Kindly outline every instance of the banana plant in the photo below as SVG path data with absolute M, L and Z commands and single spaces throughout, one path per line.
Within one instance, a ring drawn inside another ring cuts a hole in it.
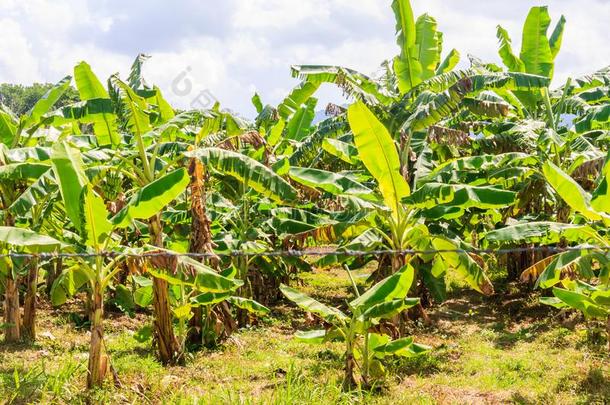
M 20 340 L 22 323 L 20 312 L 18 286 L 18 266 L 25 261 L 26 265 L 37 266 L 39 263 L 28 263 L 27 260 L 7 257 L 1 257 L 0 262 L 0 283 L 5 297 L 4 308 L 5 342 L 15 342 Z M 10 252 L 17 253 L 32 254 L 57 252 L 64 246 L 61 242 L 49 236 L 40 234 L 24 228 L 0 226 L 0 254 L 6 255 Z M 35 311 L 31 315 L 30 333 L 29 338 L 35 338 Z
M 103 201 L 95 191 L 86 176 L 82 159 L 78 151 L 64 142 L 54 144 L 51 158 L 55 177 L 58 183 L 67 216 L 76 230 L 76 233 L 85 249 L 97 254 L 93 259 L 80 260 L 56 281 L 52 294 L 53 304 L 59 304 L 67 298 L 67 293 L 86 284 L 90 287 L 91 315 L 91 335 L 88 366 L 87 386 L 91 388 L 102 384 L 108 365 L 107 358 L 103 351 L 103 324 L 104 292 L 115 273 L 115 265 L 119 259 L 118 257 L 109 262 L 100 254 L 104 249 L 115 244 L 112 238 L 113 227 Z
M 238 307 L 260 315 L 265 315 L 270 310 L 254 301 L 236 296 L 236 290 L 243 285 L 242 281 L 235 278 L 236 272 L 232 267 L 226 271 L 218 273 L 206 265 L 186 256 L 182 256 L 178 252 L 151 247 L 144 250 L 153 249 L 149 254 L 163 254 L 158 257 L 152 256 L 146 268 L 146 274 L 165 281 L 170 285 L 169 294 L 172 313 L 178 324 L 178 334 L 177 339 L 180 350 L 177 361 L 182 363 L 187 352 L 187 339 L 191 326 L 187 324 L 195 308 L 201 308 L 203 313 L 203 323 L 198 335 L 202 337 L 202 342 L 190 342 L 198 345 L 213 346 L 225 331 L 218 329 L 216 323 L 218 312 L 214 310 L 221 303 L 228 302 Z M 134 276 L 134 280 L 138 286 L 133 295 L 133 303 L 143 308 L 150 306 L 153 300 L 153 281 L 141 275 Z
M 293 76 L 304 78 L 303 87 L 315 91 L 321 83 L 335 83 L 347 94 L 370 105 L 380 105 L 387 106 L 395 102 L 422 83 L 438 75 L 442 75 L 451 72 L 460 60 L 460 53 L 454 48 L 442 60 L 443 34 L 437 30 L 437 20 L 428 14 L 423 14 L 415 20 L 412 8 L 409 0 L 393 0 L 392 7 L 396 23 L 396 42 L 401 52 L 391 60 L 382 63 L 382 69 L 385 73 L 380 77 L 371 77 L 348 68 L 335 66 L 297 65 L 292 68 Z
M 11 208 L 25 190 L 42 175 L 50 170 L 47 153 L 35 148 L 19 148 L 8 150 L 4 145 L 0 143 L 0 189 L 2 193 L 0 200 L 0 214 L 3 218 L 3 223 L 8 226 L 14 226 L 18 219 Z M 38 263 L 34 260 L 26 261 L 20 266 L 15 266 L 11 272 L 6 274 L 8 284 L 18 287 L 21 276 L 27 276 L 28 292 L 26 298 L 26 307 L 22 332 L 28 339 L 35 340 L 35 308 L 36 282 L 38 274 Z M 18 340 L 22 337 L 17 325 L 13 323 L 14 326 L 8 326 L 7 338 Z M 7 302 L 18 302 L 18 297 L 13 296 L 19 288 L 8 288 L 5 292 L 5 298 Z M 35 230 L 37 222 L 33 215 L 30 224 Z
M 578 310 L 582 312 L 586 318 L 600 319 L 606 321 L 607 346 L 610 353 L 610 285 L 607 273 L 604 278 L 606 279 L 605 283 L 600 285 L 591 285 L 582 281 L 576 280 L 566 280 L 562 281 L 562 288 L 557 287 L 553 287 L 553 293 L 554 297 L 545 297 L 540 299 L 541 302 L 559 309 L 570 308 Z
M 111 218 L 104 201 L 97 193 L 86 175 L 82 158 L 78 151 L 65 142 L 57 142 L 53 147 L 51 156 L 53 171 L 59 187 L 66 214 L 75 230 L 78 237 L 73 247 L 80 253 L 91 253 L 78 258 L 76 263 L 65 271 L 55 283 L 51 294 L 53 305 L 60 305 L 79 288 L 85 286 L 89 287 L 91 311 L 91 337 L 88 369 L 87 386 L 91 388 L 102 384 L 108 365 L 108 358 L 103 349 L 103 338 L 104 334 L 103 317 L 105 292 L 115 276 L 122 268 L 118 265 L 125 257 L 121 254 L 109 259 L 104 256 L 103 252 L 109 250 L 123 250 L 115 231 L 128 225 L 130 220 L 137 218 L 149 218 L 161 210 L 181 193 L 183 189 L 181 185 L 188 181 L 186 171 L 182 169 L 172 172 L 137 190 L 125 207 Z
M 473 288 L 486 294 L 492 294 L 493 288 L 483 270 L 472 257 L 464 253 L 447 251 L 463 248 L 463 242 L 442 234 L 431 232 L 418 212 L 418 205 L 441 204 L 453 205 L 459 210 L 472 207 L 497 207 L 506 206 L 514 201 L 514 193 L 490 187 L 453 187 L 445 188 L 441 185 L 430 184 L 412 194 L 408 184 L 401 174 L 400 162 L 396 146 L 388 131 L 363 102 L 357 102 L 348 108 L 348 118 L 354 137 L 354 142 L 361 162 L 374 180 L 381 195 L 377 207 L 373 210 L 370 230 L 346 242 L 344 248 L 351 249 L 351 244 L 369 249 L 387 249 L 397 252 L 391 256 L 391 270 L 397 271 L 416 257 L 426 263 L 434 262 L 432 273 L 436 279 L 441 278 L 447 270 L 455 270 Z M 441 250 L 439 254 L 427 254 L 423 253 L 411 254 L 402 253 L 411 250 L 424 251 Z M 365 195 L 371 191 L 361 190 L 357 192 Z M 327 263 L 330 257 L 321 259 Z
M 190 280 L 184 277 L 178 277 L 154 270 L 150 273 L 156 277 L 165 279 L 173 287 L 178 287 L 172 311 L 178 322 L 178 337 L 180 342 L 182 353 L 186 353 L 187 338 L 191 328 L 200 327 L 196 334 L 201 337 L 201 341 L 189 341 L 196 346 L 215 347 L 220 340 L 227 337 L 237 328 L 232 318 L 226 319 L 224 317 L 232 317 L 232 313 L 227 313 L 225 303 L 231 305 L 258 316 L 263 316 L 269 313 L 269 309 L 252 299 L 240 297 L 235 290 L 243 285 L 243 281 L 236 279 L 237 269 L 233 266 L 219 273 L 214 272 L 215 286 L 198 279 Z M 186 325 L 196 308 L 202 309 L 202 322 L 200 326 Z M 183 265 L 192 265 L 193 261 L 181 259 Z M 146 306 L 144 302 L 136 301 L 141 306 Z M 150 296 L 149 292 L 139 296 Z M 208 266 L 209 272 L 213 271 Z
M 66 76 L 54 86 L 48 90 L 42 98 L 35 103 L 31 110 L 17 118 L 9 109 L 4 106 L 0 106 L 0 143 L 5 145 L 12 149 L 21 146 L 31 146 L 36 144 L 37 140 L 35 135 L 36 131 L 44 125 L 44 117 L 67 90 L 70 85 L 71 80 L 71 76 Z
M 92 126 L 97 145 L 104 153 L 108 151 L 111 163 L 128 187 L 140 187 L 131 197 L 130 203 L 114 217 L 113 225 L 121 229 L 131 226 L 138 220 L 148 221 L 148 243 L 163 248 L 163 228 L 160 218 L 159 211 L 172 200 L 184 191 L 188 183 L 188 176 L 185 170 L 172 171 L 172 163 L 163 161 L 159 155 L 160 140 L 164 136 L 168 137 L 188 121 L 181 116 L 177 116 L 156 87 L 148 87 L 141 77 L 141 66 L 146 57 L 141 54 L 134 62 L 128 84 L 115 75 L 108 80 L 108 90 L 104 87 L 86 63 L 80 63 L 74 68 L 76 86 L 82 100 L 81 104 L 66 107 L 48 118 L 50 123 L 57 125 L 75 122 Z M 174 362 L 180 354 L 173 328 L 168 295 L 167 281 L 155 278 L 153 283 L 155 316 L 155 340 L 160 360 L 165 364 Z M 116 201 L 111 204 L 121 207 L 125 201 Z M 126 136 L 120 136 L 120 131 L 128 132 Z
M 221 228 L 216 238 L 219 252 L 237 250 L 247 253 L 262 253 L 273 248 L 273 240 L 267 236 L 261 228 L 267 219 L 263 207 L 293 203 L 297 197 L 297 191 L 283 178 L 261 163 L 245 154 L 216 147 L 204 147 L 183 154 L 190 159 L 195 158 L 201 162 L 211 176 L 219 181 L 219 193 L 231 207 L 227 210 L 216 209 L 218 216 L 215 221 Z M 252 265 L 256 265 L 259 258 L 244 256 L 232 258 L 232 262 L 238 270 L 238 278 L 246 282 L 241 290 L 243 298 L 254 298 L 248 274 Z
M 42 137 L 39 133 L 44 125 L 44 116 L 62 96 L 70 84 L 71 77 L 67 76 L 54 86 L 39 100 L 35 103 L 31 110 L 19 117 L 15 117 L 13 113 L 4 106 L 0 106 L 0 223 L 10 227 L 15 225 L 17 219 L 12 207 L 19 198 L 24 190 L 44 174 L 50 171 L 49 156 L 49 150 L 39 145 Z M 34 260 L 19 268 L 27 272 L 27 289 L 23 332 L 30 339 L 35 339 L 35 298 L 39 264 Z M 13 272 L 7 273 L 8 283 L 17 287 L 6 289 L 5 298 L 7 302 L 18 302 L 18 297 L 13 296 L 18 292 L 18 279 L 21 275 L 14 267 Z M 18 340 L 22 337 L 17 323 L 11 323 L 8 329 L 7 338 Z M 37 224 L 30 223 L 35 229 Z
M 413 357 L 429 351 L 429 347 L 414 342 L 413 337 L 393 338 L 383 323 L 405 310 L 414 306 L 419 302 L 419 298 L 408 298 L 407 295 L 413 282 L 414 269 L 408 264 L 394 274 L 380 281 L 361 295 L 349 270 L 347 270 L 357 297 L 348 303 L 349 315 L 339 309 L 327 306 L 295 289 L 282 284 L 281 289 L 284 295 L 302 309 L 318 316 L 325 322 L 326 328 L 322 329 L 296 332 L 295 338 L 305 343 L 316 344 L 332 341 L 341 341 L 345 343 L 345 374 L 342 388 L 348 392 L 357 385 L 369 386 L 383 377 L 385 373 L 382 360 L 390 356 Z M 357 382 L 354 374 L 357 369 L 361 370 L 360 381 Z
M 396 35 L 397 43 L 400 48 L 400 54 L 393 59 L 392 65 L 400 95 L 404 95 L 420 83 L 436 75 L 451 71 L 458 64 L 460 57 L 459 51 L 452 49 L 442 62 L 441 56 L 443 41 L 442 33 L 437 30 L 437 22 L 432 16 L 425 14 L 419 16 L 415 22 L 410 0 L 393 0 L 392 7 L 396 21 Z
M 512 49 L 511 40 L 507 31 L 498 24 L 497 29 L 497 36 L 500 45 L 499 54 L 506 67 L 513 72 L 524 72 L 547 77 L 552 79 L 554 68 L 554 60 L 560 51 L 566 19 L 562 14 L 549 38 L 547 32 L 551 22 L 547 6 L 536 6 L 531 8 L 525 21 L 523 28 L 521 51 L 519 56 L 515 55 Z
M 544 177 L 550 186 L 573 213 L 573 223 L 569 224 L 548 221 L 519 223 L 489 232 L 483 238 L 489 244 L 513 243 L 519 241 L 546 245 L 575 244 L 577 249 L 558 253 L 544 259 L 523 271 L 522 280 L 536 280 L 536 287 L 552 288 L 566 278 L 577 277 L 588 280 L 598 278 L 605 283 L 608 278 L 608 260 L 606 251 L 597 249 L 594 247 L 609 248 L 610 242 L 604 230 L 610 223 L 610 195 L 608 186 L 610 179 L 610 159 L 607 160 L 597 181 L 597 186 L 592 193 L 585 191 L 580 184 L 552 162 L 545 162 L 543 166 Z

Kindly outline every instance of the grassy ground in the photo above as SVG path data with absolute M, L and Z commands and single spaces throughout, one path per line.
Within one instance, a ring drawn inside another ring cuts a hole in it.
M 0 403 L 137 403 L 218 404 L 225 403 L 320 404 L 343 403 L 403 404 L 556 403 L 610 403 L 610 357 L 604 352 L 603 337 L 594 323 L 583 323 L 571 314 L 562 314 L 540 307 L 534 298 L 508 292 L 499 297 L 486 298 L 457 289 L 448 302 L 430 311 L 433 322 L 430 326 L 412 325 L 417 341 L 435 347 L 430 353 L 419 358 L 395 361 L 390 366 L 393 376 L 381 387 L 373 392 L 346 394 L 340 391 L 342 367 L 341 344 L 309 346 L 294 341 L 291 336 L 295 328 L 302 325 L 303 314 L 289 305 L 275 307 L 271 319 L 255 328 L 241 331 L 216 350 L 196 353 L 189 359 L 186 367 L 163 367 L 155 359 L 148 343 L 138 343 L 132 335 L 149 320 L 141 313 L 134 319 L 118 314 L 107 314 L 107 346 L 122 384 L 122 388 L 115 388 L 110 380 L 102 390 L 90 393 L 84 391 L 89 332 L 76 329 L 70 317 L 71 307 L 59 311 L 44 307 L 40 313 L 38 341 L 34 345 L 0 346 Z M 342 272 L 315 272 L 306 275 L 300 288 L 326 302 L 338 302 L 350 296 L 349 282 Z

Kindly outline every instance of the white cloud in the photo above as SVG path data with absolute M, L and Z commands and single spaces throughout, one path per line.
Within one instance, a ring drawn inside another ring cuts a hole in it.
M 295 0 L 251 0 L 242 3 L 236 8 L 232 19 L 233 23 L 233 27 L 239 29 L 281 28 L 298 26 L 312 19 L 319 20 L 328 20 L 330 17 L 327 1 L 319 0 L 311 0 L 307 1 Z
M 133 59 L 138 52 L 152 53 L 153 57 L 145 67 L 147 80 L 160 86 L 168 99 L 180 107 L 186 108 L 201 91 L 207 90 L 226 106 L 249 115 L 253 111 L 250 100 L 254 88 L 260 93 L 264 102 L 278 103 L 297 81 L 289 76 L 290 64 L 332 64 L 343 65 L 368 73 L 374 72 L 382 61 L 398 52 L 394 36 L 394 22 L 389 0 L 227 0 L 222 3 L 210 0 L 185 0 L 178 2 L 135 0 L 120 3 L 110 0 L 3 0 L 0 5 L 0 80 L 9 82 L 56 81 L 72 71 L 73 64 L 86 59 L 102 79 L 117 71 L 126 74 Z M 411 0 L 416 16 L 427 11 L 436 18 L 445 40 L 445 52 L 454 47 L 460 51 L 464 61 L 469 52 L 485 60 L 499 62 L 495 33 L 497 24 L 502 24 L 511 34 L 516 49 L 520 46 L 521 28 L 529 7 L 538 3 L 524 0 L 488 0 L 484 1 L 458 0 Z M 606 25 L 610 10 L 610 2 L 603 0 L 556 0 L 549 5 L 554 24 L 562 13 L 568 18 L 562 50 L 557 60 L 555 85 L 560 85 L 567 76 L 587 73 L 610 63 L 610 49 L 607 45 Z M 186 96 L 174 82 L 185 72 L 192 89 Z M 321 102 L 338 97 L 339 91 L 327 89 L 320 93 Z
M 6 19 L 0 19 L 0 38 L 11 39 L 0 41 L 0 77 L 6 78 L 6 80 L 24 83 L 39 80 L 43 77 L 38 69 L 38 62 L 32 51 L 31 45 L 27 39 L 19 24 L 12 20 Z

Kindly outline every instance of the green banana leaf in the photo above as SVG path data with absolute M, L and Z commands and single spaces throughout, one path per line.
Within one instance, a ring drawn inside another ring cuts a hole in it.
M 376 304 L 370 307 L 362 314 L 362 318 L 366 320 L 385 319 L 390 319 L 405 310 L 411 308 L 419 303 L 419 298 L 406 298 L 402 299 L 398 298 Z
M 544 245 L 554 244 L 564 240 L 575 243 L 587 243 L 598 244 L 603 241 L 595 230 L 587 225 L 567 224 L 552 222 L 529 222 L 513 225 L 499 229 L 487 232 L 482 238 L 486 243 L 520 243 L 524 242 L 533 243 Z
M 0 245 L 4 245 L 12 247 L 17 247 L 24 251 L 31 253 L 36 253 L 58 251 L 63 245 L 63 243 L 49 236 L 40 234 L 30 230 L 21 228 L 14 227 L 0 226 Z
M 479 187 L 457 184 L 426 183 L 407 197 L 403 199 L 403 202 L 418 208 L 432 208 L 442 204 L 450 206 L 456 206 L 465 209 L 471 208 L 490 209 L 494 209 L 506 207 L 515 203 L 516 199 L 516 193 L 511 191 L 504 190 L 493 187 Z
M 86 268 L 81 265 L 75 265 L 63 271 L 61 275 L 57 278 L 51 288 L 50 294 L 52 306 L 58 306 L 64 304 L 69 298 L 73 296 L 85 285 L 90 282 L 93 282 L 94 278 Z
M 53 87 L 47 91 L 47 93 L 36 102 L 32 108 L 23 118 L 22 128 L 29 128 L 37 124 L 41 119 L 53 106 L 65 92 L 70 85 L 71 80 L 71 76 L 66 76 Z
M 407 264 L 398 271 L 390 276 L 380 281 L 357 298 L 348 304 L 354 313 L 363 314 L 368 310 L 379 304 L 389 302 L 397 299 L 404 301 L 413 282 L 414 274 L 414 270 L 412 266 Z
M 185 153 L 185 156 L 199 158 L 204 164 L 217 171 L 235 178 L 244 183 L 259 193 L 272 199 L 278 202 L 289 202 L 294 201 L 297 197 L 297 192 L 290 184 L 271 170 L 257 161 L 249 157 L 239 153 L 218 148 L 203 148 L 194 151 Z
M 125 207 L 112 218 L 112 223 L 117 227 L 122 228 L 128 226 L 134 219 L 148 219 L 155 215 L 180 195 L 183 193 L 190 181 L 187 170 L 182 168 L 169 173 L 141 188 L 134 194 Z
M 346 315 L 339 310 L 328 306 L 319 302 L 295 289 L 282 284 L 280 287 L 281 292 L 291 301 L 304 310 L 318 315 L 329 322 L 344 321 L 348 319 Z
M 376 199 L 372 190 L 346 176 L 333 172 L 318 169 L 308 168 L 291 167 L 289 171 L 289 177 L 295 181 L 308 187 L 321 189 L 334 195 L 350 195 L 357 196 L 366 200 L 371 200 L 375 201 Z
M 167 268 L 154 265 L 149 269 L 149 273 L 153 276 L 164 280 L 173 285 L 183 285 L 188 286 L 202 292 L 219 293 L 230 292 L 234 291 L 244 283 L 241 280 L 231 279 L 224 277 L 205 265 L 186 256 L 182 256 L 174 252 L 167 250 L 159 250 L 163 252 L 175 254 L 174 259 L 175 268 Z
M 574 180 L 562 170 L 550 161 L 546 161 L 543 166 L 543 172 L 546 179 L 564 201 L 574 210 L 580 213 L 591 220 L 610 219 L 607 214 L 596 211 L 591 205 L 591 196 Z
M 294 336 L 296 340 L 303 343 L 312 344 L 318 344 L 323 343 L 326 339 L 327 335 L 326 330 L 322 329 L 321 330 L 297 331 Z
M 526 19 L 523 29 L 523 34 L 520 57 L 524 64 L 526 72 L 552 78 L 554 65 L 553 60 L 553 56 L 547 35 L 547 31 L 551 21 L 546 5 L 539 7 L 532 7 Z
M 377 181 L 382 195 L 386 204 L 392 211 L 396 219 L 402 210 L 401 200 L 410 194 L 409 186 L 400 173 L 400 160 L 393 140 L 388 131 L 363 102 L 357 102 L 348 107 L 348 118 L 354 137 L 359 156 L 367 169 Z
M 354 145 L 335 139 L 330 138 L 326 138 L 322 143 L 322 149 L 328 153 L 332 155 L 337 157 L 343 161 L 351 164 L 355 164 L 359 162 L 358 154 L 357 150 Z
M 245 310 L 258 316 L 262 316 L 267 315 L 270 311 L 270 309 L 259 303 L 254 300 L 246 298 L 236 296 L 232 296 L 228 298 L 229 302 L 237 307 Z
M 394 59 L 393 68 L 398 80 L 398 86 L 401 94 L 406 93 L 421 82 L 423 70 L 421 63 L 418 59 L 417 34 L 412 8 L 409 0 L 393 0 L 392 5 L 392 9 L 394 13 L 396 22 L 396 37 L 397 43 L 401 50 L 399 55 Z
M 405 357 L 414 357 L 422 354 L 432 349 L 431 348 L 421 344 L 415 343 L 412 337 L 408 337 L 395 340 L 383 345 L 377 346 L 374 350 L 376 357 L 382 358 L 391 355 Z

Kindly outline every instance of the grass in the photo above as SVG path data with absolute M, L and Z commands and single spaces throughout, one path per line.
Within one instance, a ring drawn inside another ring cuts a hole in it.
M 110 378 L 104 388 L 90 393 L 85 391 L 88 332 L 75 328 L 68 314 L 78 308 L 65 308 L 60 311 L 42 307 L 39 322 L 39 340 L 33 345 L 0 345 L 0 401 L 10 403 L 128 403 L 221 404 L 406 404 L 517 403 L 521 404 L 558 403 L 573 404 L 606 403 L 610 401 L 610 361 L 594 325 L 562 318 L 528 298 L 484 298 L 468 291 L 456 289 L 449 301 L 430 311 L 432 325 L 412 325 L 412 331 L 418 341 L 435 347 L 429 354 L 413 359 L 394 360 L 389 365 L 391 377 L 378 390 L 348 394 L 341 392 L 342 363 L 340 343 L 312 346 L 293 341 L 291 334 L 302 325 L 303 313 L 288 305 L 274 307 L 272 317 L 259 327 L 240 331 L 218 348 L 195 353 L 188 358 L 186 367 L 164 367 L 157 362 L 148 342 L 140 343 L 133 338 L 134 332 L 151 320 L 141 313 L 134 320 L 118 314 L 107 314 L 107 347 L 122 384 L 121 388 L 114 387 Z M 350 297 L 349 281 L 341 269 L 332 273 L 316 272 L 304 276 L 301 288 L 323 300 L 340 304 Z

